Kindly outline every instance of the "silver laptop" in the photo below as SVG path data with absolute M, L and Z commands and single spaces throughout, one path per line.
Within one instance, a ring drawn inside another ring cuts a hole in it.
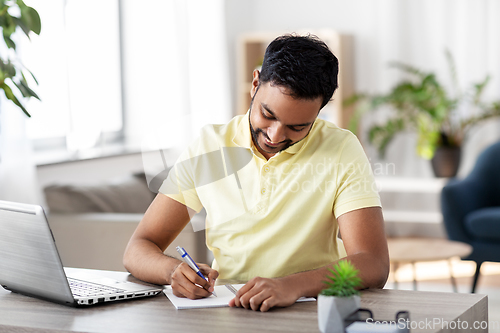
M 19 293 L 44 299 L 67 305 L 77 306 L 92 305 L 105 302 L 157 295 L 162 291 L 162 287 L 152 284 L 113 280 L 106 277 L 97 277 L 87 280 L 78 275 L 82 271 L 68 269 L 66 273 L 62 265 L 50 227 L 42 207 L 37 205 L 30 205 L 4 201 L 0 201 L 0 285 L 6 289 Z

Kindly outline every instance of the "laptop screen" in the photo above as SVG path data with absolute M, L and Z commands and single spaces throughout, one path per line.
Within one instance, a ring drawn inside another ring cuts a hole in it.
M 42 207 L 34 205 L 30 205 L 0 201 L 0 284 L 13 291 L 45 298 L 60 302 L 74 303 L 74 302 L 51 231 L 44 213 Z

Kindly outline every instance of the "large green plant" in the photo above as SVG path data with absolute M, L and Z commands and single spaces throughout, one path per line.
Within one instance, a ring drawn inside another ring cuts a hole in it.
M 23 66 L 17 55 L 15 41 L 11 38 L 14 33 L 20 29 L 29 39 L 30 37 L 30 32 L 34 32 L 35 34 L 39 34 L 41 29 L 41 23 L 39 15 L 36 10 L 28 6 L 21 0 L 0 0 L 0 25 L 7 52 L 5 55 L 0 54 L 0 89 L 4 91 L 6 97 L 14 103 L 28 116 L 31 116 L 16 95 L 16 91 L 26 98 L 34 97 L 39 99 L 36 93 L 29 87 L 25 74 L 30 74 L 38 85 L 35 77 L 27 68 Z
M 378 150 L 380 155 L 384 157 L 388 145 L 398 133 L 407 130 L 414 130 L 418 133 L 417 146 L 417 154 L 424 158 L 431 160 L 438 146 L 460 147 L 469 129 L 479 122 L 489 118 L 500 116 L 500 101 L 486 103 L 482 101 L 482 94 L 490 79 L 489 75 L 482 81 L 462 92 L 459 87 L 453 58 L 450 53 L 446 51 L 447 58 L 451 74 L 455 92 L 452 97 L 432 72 L 425 72 L 406 64 L 395 62 L 390 65 L 408 74 L 408 79 L 402 81 L 390 90 L 388 94 L 371 96 L 364 94 L 357 94 L 348 99 L 346 104 L 357 103 L 355 115 L 351 121 L 350 128 L 353 132 L 357 130 L 360 117 L 368 111 L 376 111 L 385 105 L 390 111 L 390 115 L 384 123 L 378 123 L 369 127 L 368 139 Z M 467 115 L 461 114 L 460 109 L 466 110 Z

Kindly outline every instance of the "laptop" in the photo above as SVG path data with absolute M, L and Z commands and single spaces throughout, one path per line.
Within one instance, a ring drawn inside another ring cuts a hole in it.
M 107 277 L 93 276 L 88 280 L 88 271 L 69 269 L 65 270 L 62 265 L 55 241 L 42 206 L 0 201 L 0 284 L 3 288 L 18 293 L 72 306 L 86 306 L 106 302 L 123 300 L 156 295 L 162 292 L 163 287 L 146 283 L 114 280 Z

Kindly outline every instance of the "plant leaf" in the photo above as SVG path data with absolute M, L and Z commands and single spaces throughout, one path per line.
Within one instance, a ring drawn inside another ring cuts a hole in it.
M 325 281 L 323 282 L 329 286 L 322 290 L 320 294 L 331 296 L 347 297 L 352 295 L 359 294 L 359 291 L 355 288 L 361 285 L 362 281 L 358 276 L 359 272 L 350 262 L 345 260 L 340 260 L 333 268 L 328 268 L 328 270 L 331 274 L 326 276 L 329 281 Z
M 422 77 L 426 75 L 426 74 L 422 72 L 418 69 L 417 68 L 410 65 L 395 61 L 393 61 L 389 63 L 389 66 L 392 67 L 397 68 L 409 74 L 411 74 L 415 76 Z
M 11 39 L 9 35 L 3 34 L 3 37 L 6 44 L 8 48 L 11 48 L 15 50 L 16 49 L 16 45 L 12 39 Z
M 28 71 L 28 72 L 31 76 L 37 85 L 39 84 L 36 78 L 32 72 L 25 67 L 24 66 L 24 70 Z M 24 73 L 23 76 L 24 78 Z
M 16 86 L 21 92 L 23 96 L 24 97 L 28 98 L 33 97 L 39 100 L 41 100 L 40 99 L 36 93 L 32 90 L 24 80 L 20 80 L 17 84 L 14 80 L 13 82 Z
M 24 80 L 20 80 L 20 84 L 25 88 L 30 96 L 31 97 L 33 97 L 39 100 L 41 100 L 37 94 L 29 87 L 28 83 Z
M 488 74 L 483 81 L 474 85 L 474 89 L 475 91 L 473 99 L 474 104 L 477 105 L 479 104 L 483 93 L 491 78 Z
M 369 131 L 369 140 L 377 149 L 381 158 L 385 158 L 386 150 L 389 144 L 392 140 L 396 134 L 404 129 L 406 124 L 404 119 L 399 117 L 389 119 L 384 125 L 376 125 L 371 127 Z
M 4 62 L 2 61 L 0 67 L 1 65 L 3 72 L 4 70 L 5 76 L 6 78 L 10 78 L 15 77 L 17 72 L 15 67 L 10 61 Z
M 20 4 L 21 14 L 20 20 L 32 31 L 36 34 L 39 35 L 41 30 L 41 22 L 40 17 L 37 11 L 33 8 L 26 5 L 22 6 Z
M 14 17 L 13 16 L 13 20 L 17 26 L 18 26 L 22 29 L 26 36 L 30 39 L 30 38 L 29 34 L 31 30 L 30 29 L 21 19 Z
M 461 96 L 462 94 L 458 81 L 456 67 L 454 59 L 451 53 L 447 47 L 445 50 L 445 55 L 447 60 L 450 73 L 452 80 L 453 85 L 457 96 Z
M 31 116 L 17 98 L 14 94 L 11 88 L 4 82 L 4 83 L 0 85 L 0 88 L 2 88 L 7 98 L 13 102 L 20 108 L 21 108 L 24 113 L 29 117 L 31 117 Z

